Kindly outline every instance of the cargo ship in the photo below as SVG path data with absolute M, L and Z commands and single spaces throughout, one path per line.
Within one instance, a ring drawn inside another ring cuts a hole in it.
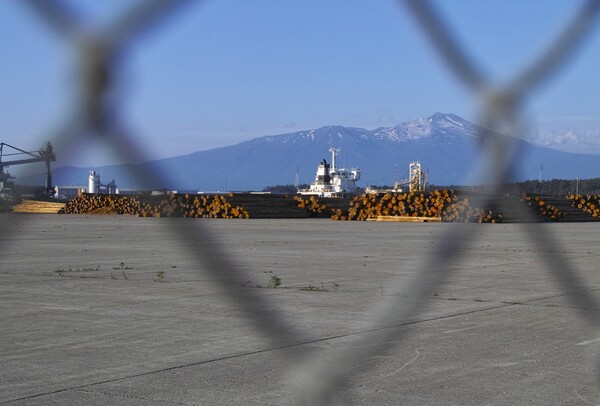
M 341 149 L 333 147 L 329 149 L 332 155 L 330 164 L 324 159 L 318 166 L 314 182 L 311 183 L 309 189 L 298 189 L 297 194 L 304 195 L 331 198 L 345 198 L 360 194 L 362 190 L 356 183 L 360 179 L 361 171 L 357 168 L 340 168 L 336 167 L 336 159 Z

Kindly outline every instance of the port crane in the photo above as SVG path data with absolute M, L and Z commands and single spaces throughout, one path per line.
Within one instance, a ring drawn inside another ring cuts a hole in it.
M 15 184 L 10 180 L 14 178 L 7 172 L 3 168 L 16 165 L 40 162 L 45 162 L 46 176 L 45 193 L 51 196 L 54 192 L 51 183 L 51 172 L 50 163 L 57 160 L 51 143 L 46 141 L 40 150 L 31 152 L 27 151 L 21 149 L 5 143 L 0 143 L 0 193 L 4 194 L 8 194 L 12 192 L 12 186 Z M 17 157 L 17 159 L 6 161 L 3 159 L 6 157 Z

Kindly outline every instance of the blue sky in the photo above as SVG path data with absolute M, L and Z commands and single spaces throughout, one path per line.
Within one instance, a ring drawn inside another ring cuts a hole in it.
M 370 129 L 430 115 L 437 111 L 454 113 L 473 121 L 477 114 L 476 100 L 454 79 L 402 4 L 394 0 L 307 0 L 290 2 L 277 0 L 208 0 L 189 3 L 158 28 L 140 39 L 124 60 L 121 74 L 123 119 L 156 159 L 228 145 L 258 136 L 284 133 L 330 125 L 356 126 Z M 64 121 L 74 102 L 75 61 L 69 45 L 51 31 L 18 0 L 6 0 L 0 6 L 0 141 L 34 150 Z M 448 0 L 434 2 L 453 28 L 455 34 L 489 75 L 499 80 L 509 77 L 545 47 L 574 13 L 582 1 Z M 552 81 L 532 95 L 528 107 L 533 129 L 600 132 L 600 33 L 597 28 L 569 64 Z M 104 25 L 134 2 L 114 0 L 81 0 L 69 2 L 91 28 Z

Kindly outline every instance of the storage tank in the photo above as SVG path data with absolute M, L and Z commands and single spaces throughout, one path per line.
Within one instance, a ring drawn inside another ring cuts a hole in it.
M 96 194 L 100 192 L 100 172 L 95 171 L 91 170 L 89 174 L 88 185 L 88 193 L 92 193 Z

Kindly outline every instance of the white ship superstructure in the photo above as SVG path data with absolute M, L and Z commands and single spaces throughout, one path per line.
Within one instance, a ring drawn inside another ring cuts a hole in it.
M 319 164 L 314 182 L 310 185 L 309 189 L 299 189 L 298 193 L 302 195 L 310 195 L 320 197 L 336 197 L 341 198 L 354 195 L 359 193 L 361 189 L 355 184 L 360 178 L 360 169 L 356 168 L 336 168 L 336 158 L 341 149 L 332 147 L 328 150 L 332 153 L 331 165 L 325 159 Z

